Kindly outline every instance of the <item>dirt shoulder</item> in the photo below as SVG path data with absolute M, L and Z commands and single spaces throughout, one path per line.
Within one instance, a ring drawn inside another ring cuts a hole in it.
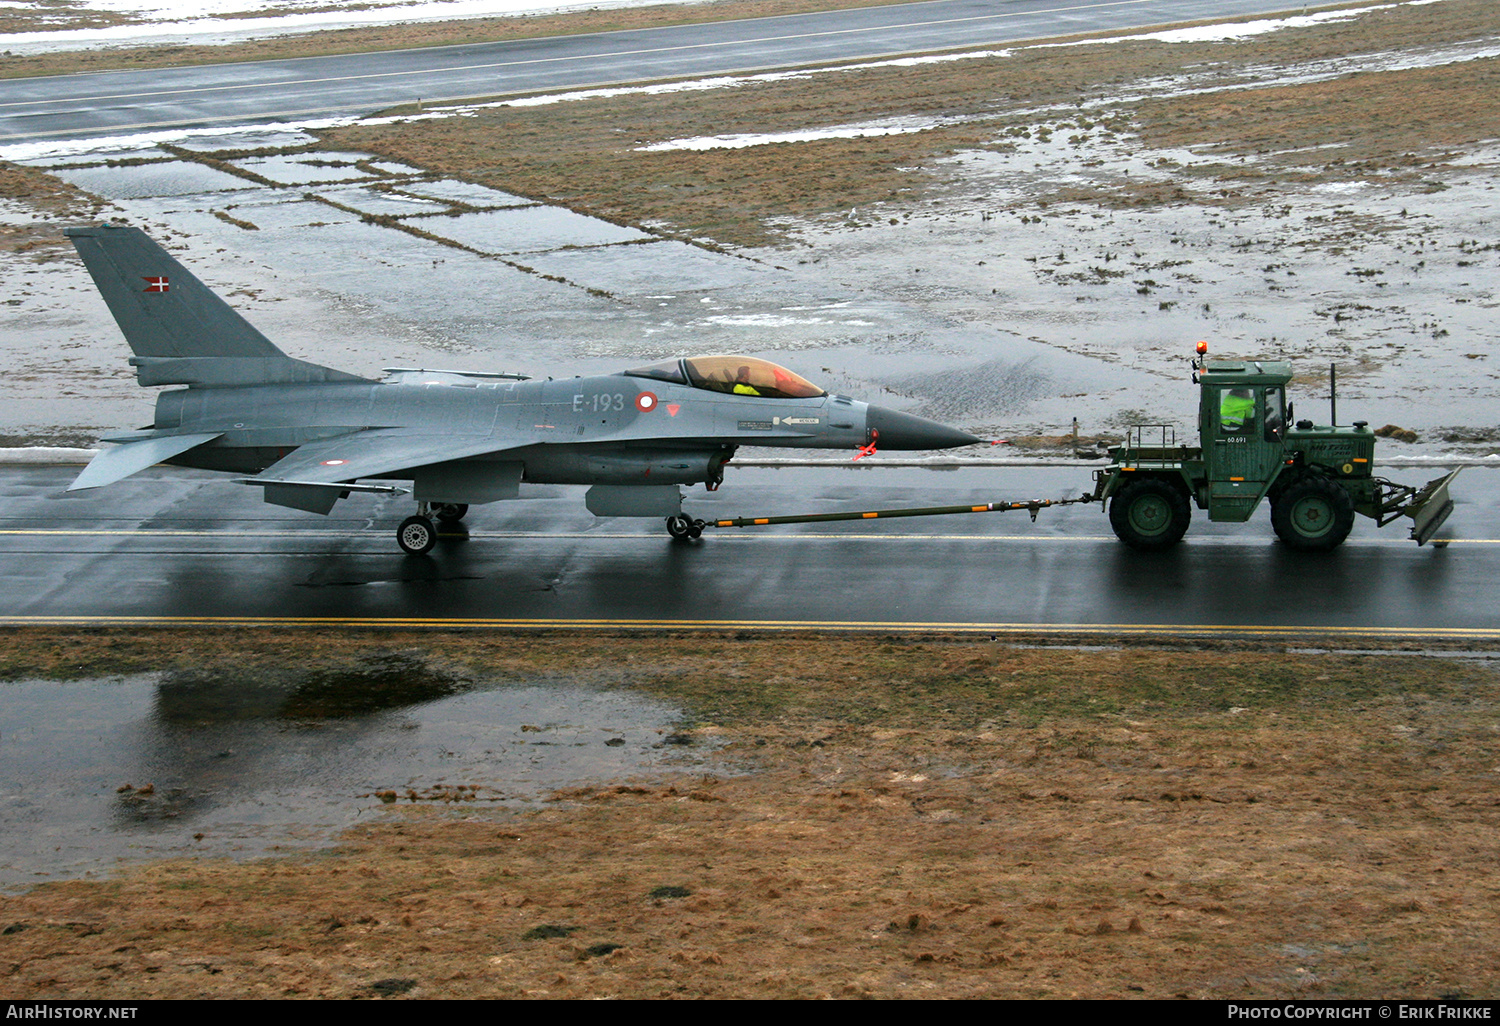
M 383 820 L 354 830 L 332 851 L 245 863 L 187 860 L 129 868 L 110 882 L 57 883 L 0 899 L 0 973 L 13 997 L 373 996 L 450 997 L 973 997 L 1495 997 L 1492 837 L 1499 820 L 1492 738 L 1500 720 L 1500 679 L 1490 661 L 1401 655 L 1309 655 L 1256 647 L 1074 651 L 944 639 L 531 636 L 478 634 L 340 635 L 337 660 L 321 633 L 186 633 L 18 631 L 0 657 L 6 676 L 200 667 L 320 666 L 399 648 L 483 679 L 616 673 L 618 684 L 672 699 L 686 710 L 683 735 L 724 742 L 713 771 L 580 787 L 529 811 L 397 801 Z

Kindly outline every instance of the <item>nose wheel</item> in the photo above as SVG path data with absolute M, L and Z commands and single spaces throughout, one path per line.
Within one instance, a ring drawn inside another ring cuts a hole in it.
M 673 539 L 679 541 L 699 538 L 704 530 L 705 522 L 701 520 L 695 520 L 680 514 L 666 518 L 666 529 Z

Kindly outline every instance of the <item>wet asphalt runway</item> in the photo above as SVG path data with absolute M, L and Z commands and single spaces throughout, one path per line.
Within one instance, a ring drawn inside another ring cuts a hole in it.
M 1278 0 L 934 0 L 930 2 L 744 21 L 320 58 L 0 81 L 0 143 L 127 133 L 172 127 L 261 123 L 338 114 L 365 113 L 420 99 L 429 104 L 448 100 L 787 66 L 947 48 L 1010 43 L 1036 37 L 1128 28 L 1286 9 Z
M 0 468 L 0 622 L 331 623 L 367 625 L 789 628 L 815 626 L 852 630 L 1044 631 L 1056 633 L 1297 636 L 1316 635 L 1353 642 L 1378 637 L 1500 639 L 1500 608 L 1488 598 L 1500 569 L 1500 474 L 1471 468 L 1458 480 L 1447 548 L 1418 547 L 1405 539 L 1407 521 L 1379 531 L 1362 518 L 1346 546 L 1326 557 L 1294 554 L 1275 542 L 1264 508 L 1249 526 L 1210 525 L 1197 510 L 1186 543 L 1169 553 L 1143 556 L 1115 542 L 1097 505 L 1044 510 L 1033 525 L 1024 512 L 712 531 L 696 544 L 673 544 L 655 520 L 596 520 L 582 508 L 582 489 L 552 489 L 554 497 L 477 507 L 466 522 L 470 535 L 445 539 L 428 557 L 407 557 L 395 547 L 394 528 L 411 510 L 410 500 L 354 496 L 326 519 L 262 504 L 256 492 L 207 473 L 159 467 L 95 493 L 65 493 L 77 467 Z M 715 496 L 693 489 L 686 510 L 704 518 L 1062 497 L 1088 488 L 1087 467 L 949 470 L 738 469 Z M 1425 470 L 1387 470 L 1387 477 L 1418 482 L 1438 474 Z
M 782 627 L 832 625 L 855 631 L 931 626 L 978 631 L 1013 629 L 1129 633 L 1383 636 L 1490 638 L 1500 636 L 1500 611 L 1488 597 L 1500 563 L 1500 480 L 1492 470 L 1468 471 L 1455 490 L 1454 543 L 1444 549 L 1415 548 L 1399 524 L 1380 532 L 1361 520 L 1346 547 L 1323 558 L 1293 554 L 1274 542 L 1264 510 L 1248 527 L 1209 525 L 1198 512 L 1187 545 L 1147 557 L 1117 544 L 1097 506 L 1047 510 L 1034 525 L 1021 513 L 710 532 L 699 544 L 673 545 L 655 521 L 595 520 L 582 508 L 581 489 L 554 489 L 555 497 L 479 508 L 470 516 L 468 538 L 447 538 L 429 557 L 406 557 L 392 536 L 411 503 L 356 495 L 326 519 L 261 504 L 255 492 L 208 474 L 159 468 L 95 493 L 65 493 L 76 467 L 0 467 L 0 622 L 214 622 L 436 624 Z M 420 95 L 432 99 L 799 63 L 1275 9 L 1263 0 L 1124 0 L 1101 3 L 943 1 L 812 16 L 362 56 L 0 82 L 0 141 L 116 132 L 168 125 L 266 121 L 315 112 L 373 109 Z M 696 491 L 687 511 L 707 517 L 947 504 L 1077 494 L 1090 485 L 1087 469 L 849 471 L 822 469 L 736 470 L 716 496 Z M 1417 482 L 1433 472 L 1405 471 L 1388 475 Z

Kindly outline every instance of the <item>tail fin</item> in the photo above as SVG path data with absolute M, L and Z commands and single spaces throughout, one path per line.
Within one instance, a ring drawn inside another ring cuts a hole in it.
M 290 358 L 138 228 L 106 224 L 94 227 L 65 229 L 136 357 L 131 360 L 142 384 L 182 384 L 217 387 L 286 381 L 365 380 L 348 374 Z
M 66 229 L 134 354 L 144 357 L 273 357 L 285 354 L 139 229 L 112 225 Z

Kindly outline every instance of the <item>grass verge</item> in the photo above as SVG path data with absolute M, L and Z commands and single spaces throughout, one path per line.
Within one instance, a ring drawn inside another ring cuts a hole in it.
M 646 690 L 681 703 L 698 732 L 725 742 L 716 771 L 576 786 L 524 810 L 398 803 L 327 851 L 245 863 L 191 858 L 125 869 L 112 881 L 56 883 L 0 899 L 0 971 L 13 998 L 270 996 L 373 997 L 1490 997 L 1499 993 L 1491 845 L 1499 817 L 1492 740 L 1500 718 L 1500 678 L 1488 662 L 1401 655 L 1304 655 L 1256 647 L 1052 652 L 970 640 L 447 634 L 360 635 L 247 631 L 205 633 L 33 630 L 14 631 L 0 649 L 6 678 L 198 668 L 194 674 L 310 674 L 324 690 L 352 665 L 425 666 L 424 680 L 571 680 Z

